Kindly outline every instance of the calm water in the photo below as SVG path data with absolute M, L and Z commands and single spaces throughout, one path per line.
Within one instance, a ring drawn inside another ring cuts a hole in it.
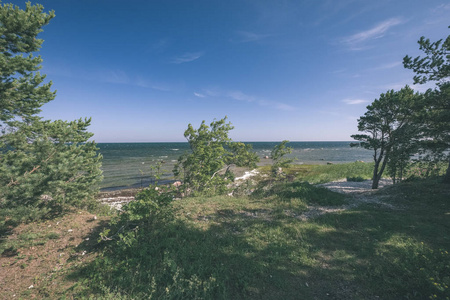
M 173 167 L 179 156 L 190 150 L 188 143 L 99 143 L 100 152 L 103 156 L 103 170 L 104 180 L 102 184 L 102 188 L 120 188 L 145 186 L 149 184 L 154 173 L 150 167 L 163 160 L 164 178 L 169 178 L 173 176 L 172 171 Z M 300 164 L 324 164 L 328 162 L 337 163 L 353 162 L 358 160 L 365 161 L 372 161 L 372 152 L 361 148 L 352 148 L 349 146 L 350 142 L 290 142 L 288 146 L 294 148 L 291 156 L 297 158 L 295 163 Z M 271 149 L 280 142 L 252 142 L 253 149 L 258 154 L 263 164 L 265 156 L 270 156 Z

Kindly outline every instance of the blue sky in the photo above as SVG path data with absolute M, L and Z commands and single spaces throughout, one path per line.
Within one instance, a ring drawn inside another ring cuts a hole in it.
M 446 0 L 376 0 L 335 0 L 283 1 L 245 0 L 165 1 L 68 0 L 32 1 L 44 5 L 46 11 L 55 10 L 56 16 L 39 36 L 45 40 L 40 54 L 44 60 L 42 70 L 57 91 L 57 98 L 44 106 L 42 115 L 46 118 L 70 120 L 85 117 L 93 117 L 91 128 L 96 142 L 161 142 L 184 141 L 183 133 L 189 122 L 198 127 L 202 120 L 221 119 L 226 115 L 235 128 L 230 135 L 237 141 L 344 141 L 357 132 L 357 118 L 364 114 L 366 106 L 383 92 L 412 84 L 413 72 L 403 68 L 402 57 L 422 55 L 416 41 L 423 35 L 435 41 L 450 34 L 450 2 Z M 424 91 L 428 86 L 414 86 L 415 90 Z M 23 8 L 25 1 L 11 1 Z

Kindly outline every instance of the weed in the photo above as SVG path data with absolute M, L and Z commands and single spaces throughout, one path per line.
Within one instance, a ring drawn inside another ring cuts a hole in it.
M 366 180 L 367 180 L 367 179 L 360 176 L 355 176 L 357 177 L 348 177 L 345 179 L 349 182 L 362 182 Z
M 57 233 L 55 232 L 51 232 L 49 233 L 45 236 L 49 239 L 59 239 L 60 237 L 61 236 Z

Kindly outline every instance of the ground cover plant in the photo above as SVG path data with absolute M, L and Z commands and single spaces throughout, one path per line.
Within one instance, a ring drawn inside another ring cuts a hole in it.
M 55 278 L 65 290 L 52 290 L 49 283 L 37 284 L 32 292 L 38 296 L 67 294 L 76 297 L 122 299 L 299 299 L 321 299 L 325 298 L 344 299 L 425 299 L 431 296 L 440 300 L 449 296 L 449 285 L 450 247 L 448 220 L 450 190 L 447 186 L 432 180 L 406 182 L 364 197 L 377 197 L 387 204 L 362 204 L 354 208 L 307 219 L 300 218 L 312 206 L 340 207 L 353 198 L 295 180 L 275 183 L 258 197 L 234 197 L 222 196 L 185 198 L 171 202 L 171 211 L 162 218 L 153 220 L 145 230 L 131 230 L 131 235 L 100 242 L 89 248 L 85 263 L 78 264 Z M 23 251 L 19 247 L 16 258 Z M 51 241 L 58 241 L 56 234 Z M 86 237 L 94 238 L 89 232 Z
M 399 93 L 391 91 L 392 99 L 379 107 L 377 102 L 370 106 L 361 128 L 373 136 L 360 136 L 375 152 L 375 164 L 358 163 L 320 166 L 291 165 L 282 157 L 290 152 L 284 140 L 271 154 L 277 171 L 280 166 L 282 176 L 274 176 L 271 167 L 262 168 L 259 176 L 242 184 L 236 197 L 223 196 L 234 176 L 228 172 L 231 164 L 253 166 L 257 158 L 244 143 L 229 144 L 228 132 L 233 127 L 224 119 L 212 122 L 209 127 L 203 122 L 197 131 L 190 124 L 185 134 L 193 151 L 179 159 L 178 170 L 193 197 L 174 198 L 182 194 L 172 186 L 152 186 L 139 192 L 135 199 L 111 217 L 97 215 L 75 208 L 94 195 L 95 185 L 100 179 L 100 158 L 87 130 L 91 119 L 72 121 L 42 121 L 38 114 L 42 105 L 55 97 L 39 72 L 40 57 L 18 55 L 38 51 L 42 41 L 35 38 L 54 13 L 45 14 L 42 7 L 28 4 L 25 12 L 7 5 L 0 6 L 0 62 L 3 79 L 0 83 L 1 108 L 0 121 L 0 283 L 0 298 L 162 299 L 450 299 L 450 226 L 450 187 L 441 183 L 439 168 L 426 171 L 398 185 L 375 192 L 344 195 L 314 184 L 336 180 L 359 181 L 371 178 L 376 183 L 389 163 L 386 156 L 377 157 L 378 149 L 391 153 L 399 150 L 391 167 L 392 175 L 403 177 L 403 167 L 411 152 L 400 146 L 399 132 L 406 133 L 398 122 L 411 114 L 403 111 L 386 124 L 380 123 L 395 110 L 406 108 L 395 101 Z M 450 85 L 443 83 L 426 95 L 434 122 L 424 136 L 440 142 L 433 150 L 448 158 L 448 108 L 439 106 L 447 101 Z M 431 65 L 427 61 L 438 55 L 438 73 L 422 80 L 448 79 L 448 68 L 440 56 L 447 53 L 448 39 L 443 50 L 433 54 L 433 49 L 440 49 L 441 42 L 431 43 L 422 39 L 421 46 L 434 56 L 425 59 L 405 60 L 405 64 L 422 74 Z M 412 90 L 406 88 L 400 92 L 412 95 Z M 57 214 L 64 209 L 67 215 Z
M 57 298 L 62 297 L 118 299 L 319 299 L 327 298 L 338 299 L 444 299 L 450 295 L 449 286 L 450 246 L 448 221 L 450 208 L 450 188 L 437 180 L 419 179 L 413 182 L 406 182 L 366 195 L 346 196 L 307 183 L 302 179 L 274 181 L 251 196 L 239 196 L 189 197 L 172 201 L 164 197 L 152 204 L 165 208 L 157 214 L 145 215 L 141 209 L 148 199 L 156 199 L 160 194 L 154 188 L 144 193 L 136 203 L 121 219 L 126 221 L 113 226 L 103 217 L 95 222 L 92 214 L 80 211 L 62 218 L 16 228 L 14 232 L 0 242 L 3 253 L 0 261 L 6 286 L 0 291 L 1 295 L 44 298 Z M 362 175 L 371 168 L 359 163 L 340 166 L 322 166 L 326 172 L 333 168 L 335 176 L 348 176 L 346 170 L 362 166 L 357 174 Z M 324 207 L 336 210 L 315 217 L 304 218 L 310 209 Z M 361 197 L 368 198 L 375 197 L 379 202 L 364 202 L 347 210 L 338 210 Z M 310 178 L 317 182 L 324 180 L 318 169 L 308 167 Z M 17 274 L 36 274 L 25 278 L 20 285 L 13 280 L 11 269 Z M 107 229 L 109 239 L 101 239 L 100 233 Z M 128 224 L 127 230 L 118 231 L 124 224 Z
M 323 165 L 299 165 L 293 164 L 284 169 L 288 178 L 311 183 L 312 184 L 324 183 L 332 181 L 341 180 L 351 177 L 360 177 L 367 180 L 372 178 L 373 163 L 355 162 L 354 163 Z M 262 174 L 270 175 L 270 166 L 265 166 L 258 169 Z

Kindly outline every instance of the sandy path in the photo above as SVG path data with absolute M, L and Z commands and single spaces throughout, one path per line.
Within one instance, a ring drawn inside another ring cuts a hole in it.
M 308 206 L 308 211 L 297 217 L 302 220 L 308 220 L 317 217 L 326 213 L 334 213 L 343 211 L 354 208 L 365 203 L 372 203 L 384 206 L 391 209 L 395 209 L 395 207 L 389 203 L 383 202 L 383 197 L 373 194 L 378 190 L 372 190 L 371 187 L 372 181 L 368 180 L 360 182 L 349 182 L 345 180 L 342 180 L 316 185 L 330 189 L 332 191 L 344 194 L 350 195 L 349 203 L 338 207 L 334 206 Z M 382 179 L 379 183 L 379 189 L 383 188 L 392 184 L 392 180 Z

